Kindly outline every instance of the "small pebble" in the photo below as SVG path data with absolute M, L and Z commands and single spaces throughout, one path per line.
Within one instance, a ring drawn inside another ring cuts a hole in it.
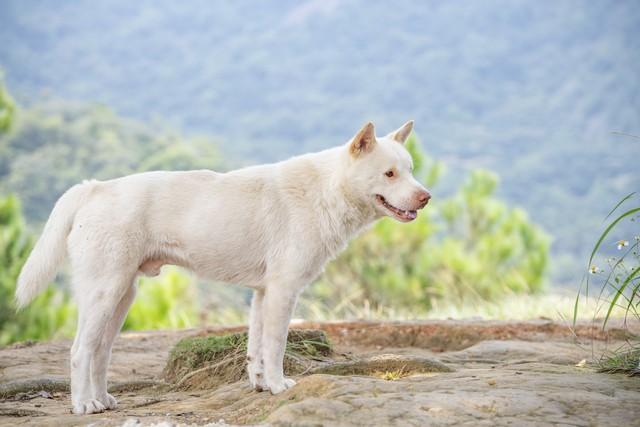
M 38 396 L 41 397 L 49 399 L 53 399 L 53 396 L 48 392 L 44 390 L 42 390 L 38 392 Z

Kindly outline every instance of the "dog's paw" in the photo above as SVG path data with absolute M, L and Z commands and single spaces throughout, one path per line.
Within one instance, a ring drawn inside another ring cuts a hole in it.
M 276 395 L 294 386 L 297 383 L 293 379 L 287 378 L 283 378 L 279 381 L 267 382 L 266 388 L 270 390 L 272 394 Z
M 249 380 L 252 388 L 259 392 L 263 391 L 267 389 L 264 379 L 264 372 L 249 368 L 248 371 Z
M 107 410 L 116 409 L 118 404 L 116 399 L 111 394 L 107 393 L 106 394 L 106 395 L 102 397 L 98 397 L 97 400 L 101 402 Z
M 253 389 L 259 392 L 266 391 L 267 387 L 265 383 L 262 378 L 261 379 L 262 374 L 258 374 L 257 373 L 258 377 L 254 379 L 250 379 L 250 384 Z
M 95 399 L 86 399 L 73 403 L 73 407 L 72 412 L 78 415 L 91 414 L 104 412 L 106 408 L 101 402 Z

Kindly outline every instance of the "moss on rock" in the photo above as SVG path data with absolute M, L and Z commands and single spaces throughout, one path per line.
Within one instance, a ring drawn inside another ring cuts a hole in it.
M 186 386 L 184 379 L 190 384 L 187 388 L 208 388 L 203 384 L 191 384 L 194 379 L 192 373 L 202 370 L 206 370 L 209 375 L 214 374 L 218 377 L 217 383 L 238 380 L 245 376 L 245 355 L 247 347 L 247 332 L 224 335 L 184 338 L 177 343 L 171 351 L 164 372 L 165 379 L 170 382 Z M 290 374 L 302 372 L 306 367 L 306 361 L 311 358 L 321 358 L 329 356 L 332 352 L 331 346 L 325 333 L 319 330 L 301 329 L 289 330 L 285 360 L 285 372 Z M 208 386 L 213 386 L 210 381 L 207 381 Z

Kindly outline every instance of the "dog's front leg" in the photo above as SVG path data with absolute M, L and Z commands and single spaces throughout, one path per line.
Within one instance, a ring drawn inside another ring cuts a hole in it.
M 283 368 L 283 363 L 289 323 L 298 297 L 300 287 L 293 283 L 272 283 L 266 288 L 262 309 L 263 328 L 262 343 L 262 356 L 264 363 L 264 379 L 265 387 L 275 395 L 295 385 L 295 381 L 284 377 Z

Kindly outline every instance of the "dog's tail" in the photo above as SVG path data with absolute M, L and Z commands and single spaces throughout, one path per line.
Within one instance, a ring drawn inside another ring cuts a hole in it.
M 41 235 L 23 267 L 18 278 L 15 298 L 17 307 L 22 308 L 44 290 L 54 277 L 60 264 L 64 260 L 66 253 L 66 239 L 72 227 L 75 214 L 91 192 L 95 181 L 86 182 L 76 185 L 63 194 L 55 205 Z

